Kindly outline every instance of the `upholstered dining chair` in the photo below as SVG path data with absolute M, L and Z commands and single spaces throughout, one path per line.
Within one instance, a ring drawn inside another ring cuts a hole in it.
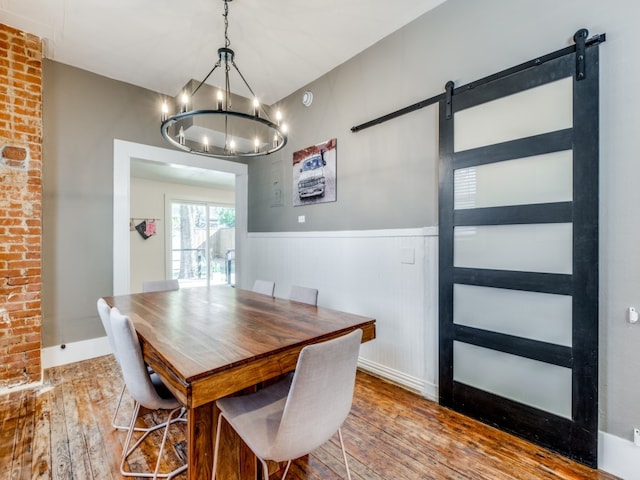
M 186 470 L 187 464 L 183 465 L 168 473 L 159 473 L 160 465 L 170 426 L 177 421 L 187 421 L 182 416 L 184 411 L 181 405 L 166 388 L 155 374 L 150 375 L 144 362 L 140 344 L 134 327 L 129 317 L 122 315 L 118 309 L 114 307 L 110 313 L 111 329 L 122 372 L 127 389 L 135 401 L 134 411 L 131 419 L 123 449 L 120 470 L 121 475 L 128 477 L 163 478 L 171 478 Z M 125 471 L 124 467 L 128 457 L 138 448 L 150 433 L 164 427 L 164 432 L 158 455 L 154 472 L 131 472 Z M 144 430 L 144 432 L 132 446 L 131 443 L 141 405 L 150 410 L 169 410 L 167 421 Z
M 110 313 L 111 309 L 104 299 L 100 298 L 97 303 L 97 309 L 110 346 L 117 363 L 120 365 L 111 329 Z M 117 423 L 117 416 L 120 409 L 126 388 L 126 383 L 123 383 L 112 418 L 112 428 L 119 430 L 129 430 L 129 425 L 121 425 Z M 147 366 L 148 374 L 153 375 L 153 370 Z M 144 431 L 147 429 L 135 427 L 135 431 Z M 160 380 L 152 377 L 152 381 L 158 381 Z
M 290 290 L 289 299 L 293 301 L 305 303 L 316 306 L 317 304 L 318 289 L 306 287 L 298 286 L 293 285 Z
M 179 283 L 177 279 L 170 279 L 168 280 L 164 280 L 144 281 L 142 284 L 142 292 L 145 293 L 149 292 L 168 291 L 179 290 Z
M 104 299 L 100 298 L 97 302 L 97 310 L 113 354 L 118 364 L 120 364 L 116 350 L 111 328 L 110 313 L 111 309 Z M 116 423 L 117 416 L 121 405 L 126 387 L 126 383 L 123 383 L 112 419 L 112 428 L 120 430 L 128 430 L 129 427 L 124 425 L 120 425 Z
M 257 279 L 259 280 L 255 280 L 252 290 L 254 292 L 266 295 L 273 297 L 274 293 L 275 285 L 275 281 L 269 281 L 263 280 Z
M 214 454 L 213 476 L 214 480 L 217 466 L 222 418 L 227 421 L 262 463 L 264 480 L 268 480 L 267 460 L 279 462 L 288 461 L 281 480 L 285 478 L 293 459 L 306 455 L 329 440 L 337 431 L 339 438 L 348 479 L 351 480 L 341 428 L 351 409 L 362 330 L 357 330 L 341 337 L 304 347 L 300 353 L 294 375 L 248 395 L 220 399 L 217 403 L 220 412 L 218 421 Z

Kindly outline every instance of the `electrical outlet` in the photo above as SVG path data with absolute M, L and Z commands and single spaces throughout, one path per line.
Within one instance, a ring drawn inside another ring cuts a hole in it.
M 634 428 L 634 444 L 639 447 L 640 447 L 640 428 Z

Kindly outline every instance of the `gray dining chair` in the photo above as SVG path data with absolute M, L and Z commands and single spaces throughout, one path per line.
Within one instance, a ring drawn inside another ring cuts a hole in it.
M 273 297 L 274 296 L 275 282 L 273 281 L 262 280 L 258 279 L 259 280 L 255 280 L 252 290 L 254 292 L 266 295 Z
M 262 464 L 264 480 L 268 480 L 267 460 L 279 462 L 288 461 L 282 479 L 286 477 L 292 460 L 305 455 L 327 442 L 337 431 L 339 438 L 348 479 L 351 479 L 341 428 L 351 409 L 362 330 L 358 329 L 346 335 L 320 343 L 304 347 L 300 353 L 294 375 L 248 395 L 222 398 L 216 402 L 220 411 L 217 428 L 214 454 L 213 475 L 214 480 L 217 466 L 222 419 L 226 420 L 258 458 Z
M 299 286 L 291 286 L 289 297 L 290 300 L 308 304 L 316 306 L 317 304 L 318 289 L 306 287 Z
M 136 402 L 134 408 L 123 449 L 120 468 L 121 475 L 126 477 L 163 478 L 172 478 L 187 469 L 187 463 L 168 473 L 159 473 L 160 466 L 170 426 L 177 421 L 187 421 L 183 416 L 184 410 L 182 405 L 178 401 L 168 390 L 156 374 L 150 375 L 144 362 L 140 345 L 136 331 L 129 317 L 122 315 L 118 309 L 114 307 L 110 313 L 111 329 L 122 372 L 127 389 Z M 125 471 L 124 466 L 129 456 L 139 447 L 149 434 L 164 427 L 164 432 L 159 450 L 154 472 L 133 472 Z M 137 441 L 131 445 L 136 422 L 140 411 L 140 406 L 150 410 L 169 410 L 166 421 L 146 429 Z
M 142 284 L 142 291 L 143 293 L 163 291 L 168 291 L 179 290 L 179 283 L 177 279 L 170 279 L 168 280 L 164 280 L 144 281 Z
M 112 351 L 118 365 L 120 365 L 120 360 L 118 360 L 118 353 L 116 350 L 116 346 L 113 340 L 113 334 L 111 331 L 111 308 L 105 301 L 103 297 L 98 300 L 98 315 L 101 321 Z M 117 430 L 128 430 L 130 425 L 120 425 L 116 423 L 120 406 L 124 397 L 124 393 L 127 388 L 127 384 L 123 382 L 120 390 L 120 394 L 118 397 L 118 403 L 116 403 L 116 408 L 113 413 L 113 417 L 111 419 L 111 426 Z M 137 432 L 144 429 L 138 428 Z M 148 373 L 151 373 L 150 368 Z
M 116 349 L 111 328 L 110 313 L 111 309 L 104 299 L 100 298 L 97 303 L 97 309 L 112 352 L 119 366 L 120 363 Z M 113 428 L 119 430 L 128 430 L 130 426 L 117 424 L 117 416 L 120 409 L 126 388 L 126 383 L 123 382 L 111 422 Z M 150 375 L 153 375 L 153 370 L 147 365 L 147 370 Z M 147 429 L 135 427 L 135 431 L 144 431 Z
M 119 363 L 111 328 L 110 313 L 111 309 L 104 299 L 100 298 L 97 302 L 97 310 L 113 354 L 118 364 Z M 124 425 L 120 425 L 115 422 L 121 405 L 126 387 L 126 385 L 123 381 L 123 383 L 112 419 L 112 428 L 120 430 L 126 430 L 130 427 Z

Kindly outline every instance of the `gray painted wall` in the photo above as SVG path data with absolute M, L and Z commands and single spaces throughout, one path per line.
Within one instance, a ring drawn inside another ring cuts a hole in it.
M 43 347 L 103 336 L 104 332 L 96 315 L 96 302 L 99 297 L 112 294 L 113 144 L 114 138 L 165 147 L 159 131 L 160 95 L 149 91 L 45 59 L 43 67 L 43 279 Z
M 567 45 L 575 31 L 586 26 L 592 34 L 606 32 L 609 38 L 601 49 L 601 352 L 601 429 L 630 440 L 632 426 L 640 426 L 640 382 L 640 326 L 625 322 L 626 306 L 640 306 L 640 227 L 638 219 L 640 164 L 637 160 L 640 93 L 635 84 L 640 69 L 633 55 L 640 4 L 626 0 L 527 0 L 451 0 L 309 85 L 316 98 L 309 109 L 300 104 L 302 89 L 280 104 L 291 129 L 290 143 L 283 152 L 249 163 L 249 231 L 341 230 L 437 226 L 437 140 L 435 108 L 429 108 L 357 134 L 350 133 L 350 127 L 441 92 L 448 79 L 463 84 Z M 103 335 L 95 311 L 95 299 L 112 291 L 112 138 L 164 146 L 156 121 L 159 102 L 156 94 L 45 60 L 44 66 L 43 279 L 43 346 Z M 337 203 L 291 208 L 291 152 L 333 137 L 338 139 Z M 285 205 L 281 207 L 269 207 L 273 164 L 283 169 Z M 307 223 L 297 224 L 297 215 L 306 215 Z
M 250 232 L 378 229 L 437 225 L 437 128 L 435 108 L 428 108 L 353 135 L 350 127 L 440 93 L 449 79 L 461 85 L 571 44 L 574 32 L 585 26 L 592 34 L 607 33 L 607 41 L 601 48 L 601 123 L 600 348 L 600 404 L 602 429 L 628 440 L 632 439 L 632 427 L 640 425 L 640 324 L 630 325 L 625 318 L 626 306 L 640 306 L 640 225 L 636 211 L 640 201 L 637 127 L 640 123 L 640 92 L 636 85 L 640 67 L 628 54 L 635 44 L 640 4 L 626 0 L 604 2 L 597 0 L 531 0 L 527 1 L 499 0 L 450 0 L 281 102 L 291 128 L 290 143 L 270 160 L 256 159 L 249 163 L 249 228 Z M 338 142 L 337 203 L 292 208 L 292 152 L 336 136 Z M 283 168 L 285 206 L 269 206 L 271 173 L 274 162 Z M 301 104 L 302 92 L 308 88 L 315 94 L 314 103 L 308 109 Z M 297 223 L 297 215 L 306 215 L 306 224 Z
M 401 52 L 414 49 L 415 35 L 398 34 L 392 37 L 337 68 L 309 86 L 315 98 L 310 108 L 301 104 L 303 89 L 286 99 L 280 106 L 290 130 L 289 141 L 286 148 L 266 159 L 252 159 L 249 163 L 249 231 L 255 232 L 313 230 L 348 230 L 413 227 L 437 224 L 437 111 L 433 106 L 382 126 L 354 134 L 350 132 L 350 127 L 440 92 L 447 81 L 427 77 L 418 65 L 406 65 L 411 73 L 406 72 L 400 61 L 415 62 Z M 292 207 L 292 152 L 337 137 L 337 202 Z M 283 169 L 284 189 L 284 206 L 270 207 L 271 168 Z M 306 224 L 297 224 L 298 215 L 306 215 Z M 395 75 L 394 68 L 404 69 L 406 75 Z

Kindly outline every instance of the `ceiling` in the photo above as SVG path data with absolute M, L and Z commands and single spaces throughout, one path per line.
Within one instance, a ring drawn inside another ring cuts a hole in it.
M 223 0 L 33 0 L 0 0 L 0 22 L 44 38 L 46 58 L 171 96 L 176 96 L 190 79 L 201 81 L 217 61 L 217 48 L 224 46 Z M 230 0 L 228 32 L 237 65 L 260 101 L 270 105 L 288 96 L 444 1 L 439 0 Z M 242 81 L 231 75 L 231 88 L 234 93 L 249 96 L 240 89 Z M 209 82 L 216 86 L 220 79 L 214 78 Z
M 162 163 L 141 159 L 132 158 L 130 165 L 130 173 L 132 177 L 147 179 L 159 182 L 180 184 L 205 188 L 213 188 L 225 190 L 235 190 L 235 174 L 183 165 Z

